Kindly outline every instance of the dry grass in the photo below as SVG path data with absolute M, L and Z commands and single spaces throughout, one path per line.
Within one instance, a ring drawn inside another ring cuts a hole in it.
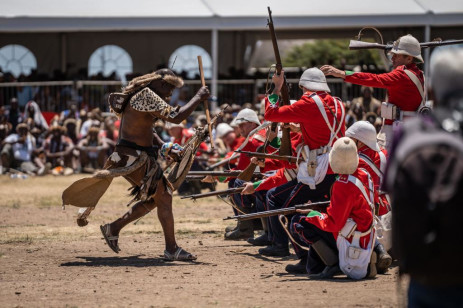
M 99 224 L 112 221 L 123 214 L 127 209 L 126 205 L 130 200 L 128 193 L 128 183 L 122 178 L 116 178 L 100 201 L 96 209 L 92 214 L 90 219 L 91 223 L 85 228 L 76 228 L 74 220 L 77 212 L 76 208 L 69 206 L 63 211 L 61 207 L 61 194 L 63 190 L 76 180 L 82 178 L 81 174 L 67 177 L 31 177 L 27 179 L 11 179 L 6 176 L 0 176 L 0 213 L 1 217 L 0 232 L 0 243 L 26 243 L 36 240 L 68 240 L 94 236 L 99 233 Z M 186 236 L 206 232 L 214 233 L 223 229 L 227 224 L 221 218 L 232 214 L 229 206 L 218 199 L 213 197 L 199 200 L 194 202 L 174 196 L 173 206 L 176 223 L 176 233 L 180 236 Z M 132 224 L 125 229 L 125 234 L 137 234 L 142 233 L 157 234 L 163 231 L 154 211 L 134 224 Z M 219 189 L 225 188 L 223 183 Z

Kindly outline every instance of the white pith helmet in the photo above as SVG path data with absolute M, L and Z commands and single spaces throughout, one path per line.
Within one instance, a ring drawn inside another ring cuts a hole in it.
M 221 123 L 216 126 L 217 137 L 221 138 L 227 135 L 228 133 L 233 132 L 234 132 L 234 130 L 229 124 L 225 123 Z
M 342 137 L 335 142 L 332 149 L 329 154 L 329 162 L 332 169 L 334 173 L 341 174 L 351 174 L 355 172 L 358 166 L 359 160 L 357 152 L 357 148 L 353 140 L 348 137 Z
M 261 125 L 257 114 L 254 110 L 247 108 L 243 109 L 237 114 L 237 115 L 234 121 L 238 125 L 245 122 L 251 122 L 257 124 L 258 126 Z
M 183 123 L 178 123 L 180 124 L 170 122 L 166 122 L 165 127 L 166 129 L 170 129 L 178 127 L 184 128 L 184 127 Z
M 354 138 L 360 141 L 373 150 L 378 152 L 380 149 L 377 143 L 377 135 L 375 127 L 371 123 L 367 121 L 357 121 L 348 128 L 345 133 L 346 137 Z
M 321 70 L 315 67 L 308 69 L 304 71 L 300 78 L 299 82 L 299 86 L 301 86 L 309 90 L 314 91 L 322 91 L 331 92 L 330 89 L 327 84 L 325 75 L 324 74 Z
M 393 47 L 390 51 L 390 53 L 408 55 L 413 57 L 421 62 L 425 62 L 424 61 L 421 55 L 421 47 L 419 41 L 411 35 L 409 34 L 401 37 L 393 43 Z

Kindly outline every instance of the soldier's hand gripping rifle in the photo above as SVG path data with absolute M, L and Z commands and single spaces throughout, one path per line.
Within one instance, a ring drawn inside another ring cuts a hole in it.
M 282 63 L 281 59 L 277 40 L 272 17 L 272 12 L 268 6 L 268 12 L 269 16 L 268 21 L 268 26 L 270 31 L 272 42 L 276 63 L 276 74 L 280 76 L 282 69 Z M 281 155 L 285 155 L 287 156 L 292 154 L 291 145 L 290 128 L 282 128 L 282 135 L 280 148 L 279 153 Z M 281 89 L 281 101 L 282 101 L 281 105 L 290 105 L 289 89 L 286 79 Z
M 227 217 L 222 220 L 227 220 L 236 219 L 239 221 L 249 220 L 274 216 L 281 215 L 288 215 L 295 214 L 298 210 L 302 210 L 309 209 L 319 211 L 324 211 L 328 205 L 329 205 L 330 201 L 322 201 L 324 202 L 308 203 L 302 204 L 291 207 L 273 210 L 265 211 L 254 213 Z
M 182 196 L 181 199 L 190 199 L 194 201 L 197 199 L 213 196 L 225 195 L 229 195 L 239 193 L 245 188 L 243 187 L 237 187 L 239 188 L 234 188 L 223 190 L 210 192 L 202 194 L 197 194 L 185 196 Z

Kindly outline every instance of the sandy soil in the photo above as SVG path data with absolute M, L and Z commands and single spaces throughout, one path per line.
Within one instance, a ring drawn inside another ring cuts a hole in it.
M 174 211 L 178 244 L 199 256 L 195 263 L 175 262 L 165 262 L 160 256 L 164 249 L 163 233 L 154 211 L 135 224 L 128 225 L 122 232 L 119 244 L 122 251 L 118 254 L 113 253 L 106 245 L 100 234 L 99 225 L 114 220 L 126 211 L 128 184 L 122 179 L 116 179 L 91 216 L 89 225 L 81 229 L 75 224 L 76 208 L 68 207 L 64 212 L 61 208 L 61 193 L 71 182 L 83 176 L 12 179 L 0 175 L 0 307 L 6 307 L 176 307 L 275 307 L 279 306 L 344 307 L 353 306 L 386 307 L 397 306 L 401 297 L 397 293 L 397 268 L 392 268 L 387 275 L 379 275 L 373 280 L 352 281 L 343 276 L 329 281 L 310 281 L 305 275 L 290 275 L 283 270 L 286 264 L 295 263 L 294 255 L 287 258 L 267 258 L 259 255 L 256 248 L 243 241 L 223 241 L 223 229 L 234 222 L 221 220 L 231 214 L 230 206 L 213 197 L 193 203 L 174 197 Z

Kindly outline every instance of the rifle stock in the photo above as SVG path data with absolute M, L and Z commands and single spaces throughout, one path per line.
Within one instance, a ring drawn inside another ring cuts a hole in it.
M 273 48 L 275 56 L 276 64 L 276 74 L 280 76 L 282 69 L 282 63 L 279 50 L 278 44 L 274 27 L 273 23 L 272 14 L 270 7 L 268 7 L 268 13 L 269 15 L 268 24 L 271 36 Z M 282 135 L 280 148 L 279 153 L 281 155 L 291 155 L 292 153 L 291 145 L 290 128 L 282 128 Z M 281 89 L 281 93 L 282 105 L 289 105 L 290 103 L 288 84 L 287 84 L 286 79 Z
M 324 210 L 331 201 L 322 201 L 324 202 L 309 203 L 297 205 L 291 207 L 280 209 L 266 211 L 255 213 L 226 217 L 222 220 L 227 220 L 236 219 L 239 221 L 251 220 L 253 219 L 269 217 L 279 215 L 288 215 L 296 213 L 300 209 L 301 209 Z

